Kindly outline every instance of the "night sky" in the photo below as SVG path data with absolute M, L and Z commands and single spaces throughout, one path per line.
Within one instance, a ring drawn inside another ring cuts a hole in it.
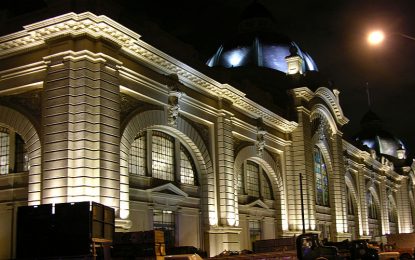
M 321 72 L 334 82 L 334 86 L 341 91 L 340 100 L 344 113 L 350 120 L 343 130 L 346 135 L 351 136 L 359 131 L 361 118 L 369 109 L 367 85 L 369 90 L 371 109 L 382 119 L 384 128 L 402 140 L 411 154 L 415 154 L 415 137 L 413 133 L 415 126 L 414 114 L 415 108 L 415 42 L 396 35 L 400 32 L 415 37 L 415 1 L 386 1 L 382 0 L 370 1 L 284 1 L 264 0 L 258 2 L 264 5 L 273 14 L 278 32 L 287 35 L 312 56 Z M 199 59 L 204 61 L 214 54 L 219 45 L 236 31 L 241 14 L 252 1 L 244 0 L 232 0 L 230 1 L 182 1 L 178 3 L 171 1 L 161 4 L 164 1 L 154 1 L 145 5 L 138 13 L 156 22 L 161 28 L 194 47 L 198 51 Z M 369 46 L 366 41 L 367 31 L 379 28 L 391 33 L 382 46 Z M 156 6 L 164 6 L 162 10 Z
M 313 57 L 321 73 L 334 83 L 334 87 L 341 91 L 340 100 L 344 114 L 351 120 L 343 129 L 345 135 L 351 136 L 360 130 L 360 119 L 369 108 L 367 91 L 369 87 L 371 108 L 383 121 L 384 129 L 394 134 L 404 142 L 413 156 L 415 152 L 415 137 L 413 133 L 415 122 L 413 112 L 415 108 L 414 90 L 415 86 L 415 42 L 401 37 L 396 33 L 403 33 L 415 37 L 415 0 L 409 0 L 365 0 L 359 1 L 327 0 L 293 1 L 257 0 L 273 14 L 276 23 L 277 31 L 288 36 Z M 21 15 L 33 10 L 38 12 L 52 3 L 60 3 L 54 8 L 61 8 L 66 5 L 76 10 L 78 2 L 89 3 L 91 11 L 109 10 L 105 14 L 142 35 L 145 41 L 145 30 L 141 31 L 133 25 L 138 21 L 151 21 L 162 29 L 194 49 L 190 53 L 204 63 L 230 35 L 236 32 L 242 13 L 253 0 L 167 1 L 154 0 L 149 2 L 120 0 L 114 1 L 97 0 L 93 1 L 49 1 L 33 0 L 29 1 L 15 0 L 4 2 L 3 8 L 8 8 L 10 13 Z M 380 28 L 393 34 L 389 36 L 382 46 L 375 48 L 369 47 L 366 41 L 366 33 L 373 28 Z M 3 33 L 12 28 L 3 24 Z M 108 1 L 119 6 L 108 8 Z

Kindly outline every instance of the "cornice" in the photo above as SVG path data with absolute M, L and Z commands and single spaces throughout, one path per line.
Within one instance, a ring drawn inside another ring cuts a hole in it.
M 260 117 L 270 125 L 280 128 L 284 132 L 291 132 L 296 128 L 297 123 L 287 120 L 246 98 L 244 93 L 227 84 L 222 84 L 212 79 L 146 43 L 140 39 L 140 35 L 134 32 L 105 16 L 98 16 L 88 12 L 78 14 L 70 13 L 25 26 L 23 31 L 0 37 L 0 58 L 5 58 L 19 52 L 26 51 L 45 45 L 49 39 L 57 38 L 69 36 L 87 35 L 94 38 L 104 38 L 119 45 L 121 49 L 121 51 L 143 62 L 164 74 L 168 75 L 174 73 L 178 75 L 181 82 L 198 91 L 209 95 L 228 99 L 238 109 L 256 118 Z

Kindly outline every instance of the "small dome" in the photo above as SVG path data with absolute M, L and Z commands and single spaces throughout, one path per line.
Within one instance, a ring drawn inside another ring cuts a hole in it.
M 366 146 L 370 149 L 374 150 L 378 154 L 383 155 L 387 155 L 398 159 L 402 159 L 406 158 L 406 149 L 402 141 L 398 138 L 392 134 L 386 131 L 382 127 L 382 121 L 373 111 L 369 110 L 363 117 L 361 121 L 361 126 L 362 130 L 355 136 L 355 141 L 362 145 Z
M 294 48 L 296 54 L 302 58 L 302 71 L 317 71 L 317 66 L 309 54 L 300 49 L 296 43 L 286 36 L 280 34 L 275 31 L 276 26 L 271 13 L 262 5 L 255 1 L 247 7 L 242 15 L 238 33 L 229 40 L 224 42 L 217 50 L 215 54 L 207 61 L 207 65 L 211 67 L 219 66 L 227 68 L 240 67 L 263 67 L 268 68 L 282 72 L 287 73 L 288 68 L 285 58 L 291 55 Z

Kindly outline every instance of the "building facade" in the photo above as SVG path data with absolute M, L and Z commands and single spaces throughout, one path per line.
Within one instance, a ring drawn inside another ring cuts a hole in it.
M 140 39 L 140 35 L 109 18 L 88 13 L 70 13 L 25 26 L 23 30 L 0 38 L 0 229 L 0 259 L 15 257 L 16 229 L 16 214 L 18 206 L 81 201 L 95 201 L 115 208 L 117 232 L 165 229 L 168 246 L 197 246 L 213 256 L 225 250 L 251 249 L 254 240 L 298 235 L 303 230 L 320 233 L 322 237 L 335 241 L 358 238 L 375 239 L 389 233 L 407 233 L 413 231 L 414 202 L 413 193 L 414 178 L 412 165 L 397 168 L 391 158 L 382 156 L 374 150 L 365 150 L 343 138 L 342 127 L 349 121 L 341 109 L 338 90 L 322 86 L 314 89 L 301 85 L 290 90 L 287 97 L 292 100 L 293 121 L 260 103 L 249 99 L 245 93 L 229 84 L 221 82 L 168 55 Z M 286 58 L 289 74 L 301 74 L 301 57 L 294 55 Z

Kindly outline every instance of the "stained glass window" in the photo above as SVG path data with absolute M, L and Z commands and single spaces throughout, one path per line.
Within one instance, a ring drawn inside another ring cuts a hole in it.
M 316 201 L 317 205 L 325 206 L 329 207 L 329 186 L 328 175 L 325 162 L 321 152 L 319 148 L 315 146 L 314 149 L 314 169 L 316 184 Z

